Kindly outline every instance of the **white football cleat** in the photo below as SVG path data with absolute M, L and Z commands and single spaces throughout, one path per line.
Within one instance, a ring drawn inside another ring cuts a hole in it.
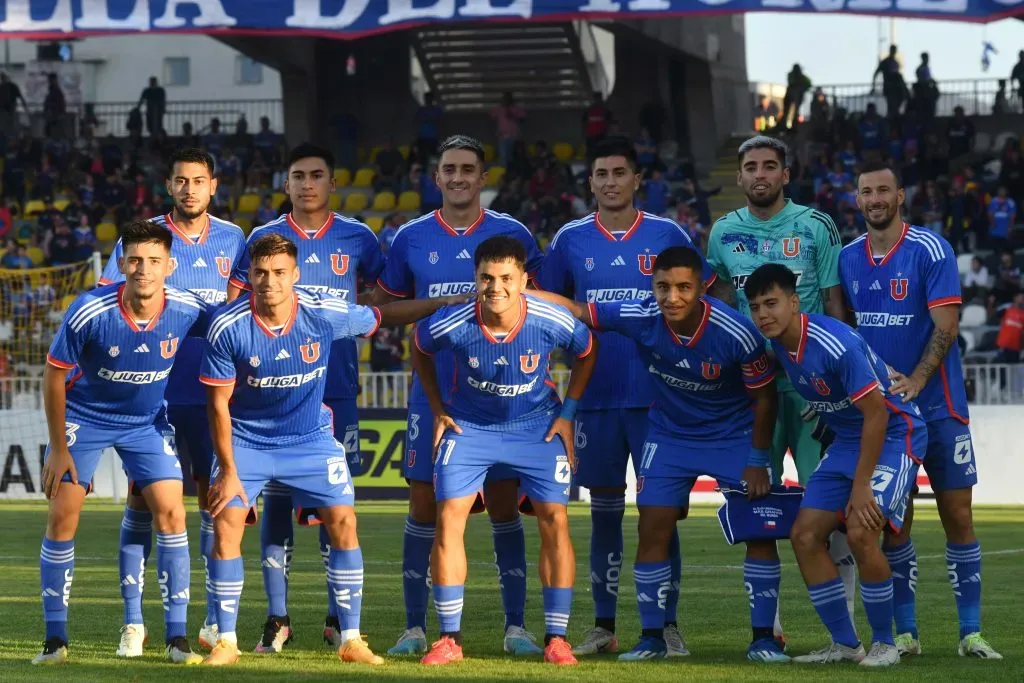
M 690 652 L 687 647 L 683 635 L 676 625 L 669 625 L 664 627 L 664 640 L 666 644 L 666 657 L 683 657 L 690 656 Z
M 116 651 L 116 656 L 126 658 L 133 658 L 142 656 L 147 635 L 145 626 L 141 624 L 126 624 L 120 630 L 121 636 L 120 643 Z
M 958 644 L 958 652 L 959 656 L 969 656 L 982 659 L 1002 660 L 1003 656 L 994 649 L 978 632 L 966 635 Z
M 859 662 L 859 666 L 871 668 L 879 668 L 890 667 L 900 663 L 900 653 L 896 646 L 885 643 L 878 642 L 874 642 L 871 647 L 870 652 Z
M 607 652 L 616 652 L 618 649 L 618 643 L 616 635 L 612 632 L 602 627 L 596 626 L 588 631 L 582 643 L 574 647 L 571 652 L 575 655 L 589 655 Z
M 204 623 L 200 630 L 198 637 L 198 644 L 207 650 L 212 651 L 219 640 L 219 631 L 217 623 L 211 624 Z
M 894 641 L 898 651 L 901 657 L 905 656 L 920 655 L 922 651 L 920 641 L 909 632 L 896 635 Z
M 860 662 L 866 655 L 864 648 L 860 644 L 855 648 L 850 647 L 833 642 L 826 648 L 812 652 L 806 655 L 794 657 L 791 660 L 796 663 L 827 664 L 847 661 Z
M 30 662 L 34 665 L 59 665 L 67 663 L 68 659 L 68 648 L 66 642 L 57 637 L 53 637 L 44 642 L 43 649 L 41 653 L 34 657 Z

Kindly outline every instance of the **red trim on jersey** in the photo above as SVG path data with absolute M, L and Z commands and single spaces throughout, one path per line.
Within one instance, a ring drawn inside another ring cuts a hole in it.
M 962 305 L 962 300 L 961 296 L 950 296 L 941 298 L 928 302 L 928 306 L 929 310 L 939 307 L 950 305 Z
M 473 232 L 484 220 L 486 214 L 482 209 L 477 219 L 469 226 L 461 232 L 457 230 L 446 221 L 443 217 L 440 209 L 436 209 L 434 213 L 435 218 L 442 228 L 452 235 L 457 236 L 467 236 Z
M 875 257 L 872 251 L 869 238 L 865 238 L 865 248 L 869 264 L 873 266 L 881 266 L 887 263 L 902 243 L 909 230 L 909 225 L 904 222 L 900 236 L 898 239 L 877 264 L 875 261 Z
M 432 357 L 435 354 L 425 351 L 421 346 L 419 338 L 419 327 L 417 326 L 415 331 L 413 335 L 413 340 L 418 350 L 425 355 Z
M 376 320 L 373 328 L 368 332 L 362 335 L 360 335 L 364 338 L 368 338 L 374 335 L 380 327 L 381 323 L 381 314 L 379 308 L 373 306 L 368 307 L 373 311 Z
M 757 389 L 763 387 L 767 385 L 776 379 L 776 374 L 772 373 L 771 375 L 757 382 L 749 383 L 745 381 L 744 383 L 747 389 Z
M 75 367 L 76 363 L 68 363 L 59 360 L 55 358 L 55 357 L 48 353 L 46 359 L 48 364 L 52 365 L 52 366 L 62 370 L 69 370 Z
M 906 421 L 908 430 L 905 438 L 906 446 L 906 454 L 915 462 L 919 464 L 923 461 L 912 451 L 913 431 L 913 423 L 909 416 L 906 412 L 901 409 L 887 399 L 883 399 L 887 407 Z
M 624 241 L 630 238 L 638 228 L 642 222 L 644 216 L 643 212 L 638 210 L 636 218 L 630 227 L 624 232 L 622 236 L 617 238 L 612 231 L 608 230 L 602 223 L 600 219 L 600 212 L 595 212 L 595 225 L 610 241 Z
M 586 304 L 588 309 L 592 326 L 596 329 L 600 328 L 598 321 L 597 310 L 595 302 L 589 302 Z
M 703 299 L 700 302 L 704 307 L 702 318 L 694 334 L 685 342 L 671 327 L 663 315 L 662 318 L 673 339 L 677 344 L 685 346 L 689 348 L 694 346 L 700 338 L 706 328 L 711 312 L 711 304 Z
M 400 298 L 405 298 L 410 295 L 407 293 L 401 292 L 394 290 L 389 289 L 386 285 L 383 284 L 382 280 L 378 278 L 376 285 L 382 289 L 387 293 L 392 296 Z
M 296 318 L 299 305 L 297 293 L 293 293 L 293 306 L 289 317 L 282 329 L 278 332 L 273 330 L 259 315 L 256 309 L 254 295 L 250 295 L 250 306 L 253 318 L 262 331 L 269 337 L 274 338 L 286 335 L 293 328 Z
M 232 385 L 236 382 L 236 378 L 226 379 L 213 378 L 205 375 L 199 375 L 198 379 L 202 384 L 210 386 L 228 386 Z
M 869 384 L 857 391 L 850 394 L 851 403 L 855 403 L 863 398 L 873 391 L 879 388 L 879 384 L 876 380 L 872 380 Z
M 588 344 L 584 351 L 577 355 L 576 356 L 577 359 L 582 359 L 588 356 L 593 350 L 593 334 L 588 331 Z
M 84 371 L 79 368 L 78 371 L 65 381 L 65 391 L 67 392 L 71 391 L 76 384 L 78 380 L 84 376 Z
M 806 314 L 800 313 L 800 336 L 796 353 L 788 352 L 792 360 L 798 364 L 802 362 L 803 357 L 806 347 L 808 335 L 807 336 L 809 319 Z
M 545 385 L 555 390 L 557 390 L 557 385 L 550 379 L 545 379 L 544 382 Z
M 147 323 L 145 328 L 140 327 L 130 313 L 124 302 L 124 294 L 125 286 L 123 283 L 118 289 L 118 306 L 122 316 L 129 326 L 134 331 L 150 331 L 154 329 L 165 307 L 166 302 L 166 298 L 162 290 L 160 294 L 161 298 L 159 309 Z
M 484 323 L 482 317 L 482 310 L 480 302 L 475 303 L 475 309 L 476 319 L 486 339 L 492 343 L 510 343 L 517 335 L 522 328 L 527 315 L 527 301 L 524 295 L 520 294 L 520 314 L 518 319 L 514 325 L 503 339 L 499 340 L 490 332 Z
M 334 219 L 333 212 L 328 212 L 328 216 L 325 222 L 316 230 L 311 237 L 306 230 L 299 226 L 290 213 L 286 215 L 286 221 L 299 236 L 302 239 L 317 239 L 323 236 L 332 224 Z
M 113 284 L 113 281 L 102 277 L 98 280 L 97 286 L 105 286 L 111 284 Z
M 718 279 L 718 275 L 717 272 L 713 271 L 711 276 L 706 282 L 705 280 L 705 285 L 706 289 L 711 287 Z
M 200 233 L 198 238 L 194 240 L 175 224 L 172 218 L 173 211 L 166 214 L 165 219 L 167 227 L 180 238 L 189 245 L 201 244 L 205 243 L 210 232 L 211 222 L 209 215 L 206 213 L 206 224 Z
M 249 284 L 233 278 L 229 279 L 229 284 L 235 287 L 240 290 L 245 291 L 251 291 L 251 287 Z
M 939 371 L 942 384 L 944 398 L 946 403 L 947 409 L 952 417 L 963 424 L 969 424 L 969 420 L 956 412 L 953 406 L 949 385 L 948 377 L 944 363 L 939 366 Z

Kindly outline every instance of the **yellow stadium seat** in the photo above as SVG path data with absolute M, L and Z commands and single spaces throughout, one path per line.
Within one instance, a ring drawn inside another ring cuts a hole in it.
M 258 194 L 250 193 L 242 195 L 239 199 L 236 211 L 237 213 L 248 214 L 253 214 L 258 210 L 262 200 Z
M 374 198 L 371 211 L 385 212 L 394 210 L 396 203 L 396 199 L 394 193 L 389 191 L 384 191 L 377 194 Z
M 251 232 L 253 225 L 253 221 L 248 217 L 241 216 L 243 217 L 236 217 L 235 222 L 243 231 L 247 235 Z
M 368 163 L 373 164 L 375 163 L 378 155 L 382 149 L 382 147 L 373 147 L 370 151 L 369 156 Z
M 70 203 L 69 199 L 59 199 L 54 202 L 54 207 L 58 210 L 64 212 Z
M 496 154 L 494 145 L 487 143 L 483 144 L 484 151 L 485 162 L 489 163 L 495 159 Z
M 334 179 L 336 187 L 339 188 L 347 187 L 352 181 L 352 174 L 350 170 L 346 168 L 339 168 L 334 171 Z
M 356 188 L 364 188 L 371 187 L 372 185 L 375 174 L 374 170 L 370 168 L 358 168 L 352 183 L 352 186 Z
M 343 209 L 344 213 L 353 213 L 362 211 L 366 209 L 368 205 L 367 195 L 360 193 L 353 193 L 346 196 Z
M 403 145 L 398 148 L 401 155 L 402 155 L 403 159 L 408 160 L 410 152 L 410 146 L 407 145 Z
M 560 142 L 554 144 L 552 151 L 556 159 L 561 162 L 565 162 L 570 161 L 573 157 L 575 152 L 573 146 L 568 143 Z
M 494 166 L 488 170 L 487 186 L 496 187 L 500 185 L 506 173 L 506 168 L 499 166 Z
M 68 295 L 63 297 L 61 305 L 62 310 L 67 310 L 70 306 L 75 300 L 77 298 L 76 295 Z
M 289 197 L 283 192 L 277 191 L 272 194 L 272 205 L 275 209 L 281 205 Z
M 360 359 L 360 363 L 369 363 L 371 355 L 373 343 L 370 342 L 361 344 Z
M 31 200 L 25 204 L 24 213 L 26 217 L 31 217 L 45 210 L 45 204 L 40 200 Z
M 415 191 L 406 191 L 401 193 L 398 199 L 397 210 L 400 211 L 406 212 L 419 211 L 421 203 L 421 198 L 419 193 Z
M 342 206 L 342 196 L 336 193 L 332 193 L 329 197 L 329 209 L 332 211 L 340 211 Z
M 116 224 L 105 222 L 99 224 L 96 229 L 96 237 L 98 242 L 114 242 L 118 237 Z
M 27 255 L 32 261 L 33 265 L 38 266 L 42 265 L 45 260 L 45 253 L 38 247 L 29 247 L 27 250 Z
M 383 218 L 379 216 L 370 216 L 366 218 L 366 224 L 375 234 L 380 232 L 383 226 Z
M 579 145 L 576 149 L 576 159 L 583 160 L 587 159 L 587 148 L 585 143 Z
M 96 282 L 96 278 L 93 269 L 86 270 L 85 276 L 83 281 L 84 289 L 90 289 L 95 286 Z

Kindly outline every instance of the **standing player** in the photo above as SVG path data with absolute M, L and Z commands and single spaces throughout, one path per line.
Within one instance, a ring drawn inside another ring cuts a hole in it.
M 396 303 L 377 309 L 351 304 L 338 297 L 293 288 L 299 279 L 296 244 L 273 232 L 251 243 L 248 280 L 253 293 L 224 307 L 211 322 L 199 380 L 208 386 L 212 436 L 217 460 L 210 492 L 210 512 L 214 516 L 215 546 L 209 579 L 217 597 L 219 640 L 205 662 L 212 665 L 233 664 L 239 657 L 235 630 L 244 575 L 241 545 L 249 505 L 271 479 L 285 486 L 298 506 L 317 510 L 329 536 L 328 579 L 340 622 L 341 643 L 337 655 L 344 661 L 379 665 L 384 661 L 370 651 L 359 630 L 363 582 L 363 559 L 356 532 L 353 490 L 343 445 L 334 436 L 330 411 L 322 402 L 328 366 L 327 350 L 336 339 L 370 336 L 380 325 L 408 324 L 433 312 L 456 298 Z
M 575 442 L 579 454 L 576 484 L 590 489 L 592 526 L 590 553 L 591 581 L 596 623 L 573 652 L 582 655 L 616 651 L 615 619 L 623 550 L 622 524 L 625 507 L 626 469 L 630 454 L 635 454 L 634 468 L 645 439 L 652 396 L 648 381 L 633 381 L 647 373 L 633 341 L 613 330 L 599 334 L 603 349 L 590 391 L 583 397 L 575 425 Z M 594 146 L 589 184 L 598 204 L 598 212 L 565 225 L 554 237 L 537 279 L 537 287 L 590 303 L 648 299 L 651 293 L 651 276 L 657 254 L 669 246 L 693 246 L 689 236 L 673 221 L 636 210 L 633 199 L 641 181 L 632 144 L 623 139 L 609 139 Z M 670 656 L 687 656 L 686 645 L 676 625 L 681 560 L 677 531 L 671 537 L 672 580 L 666 607 L 665 638 Z M 709 286 L 715 279 L 713 270 L 705 263 L 702 276 Z
M 228 275 L 244 250 L 245 236 L 238 226 L 210 215 L 207 211 L 218 186 L 213 156 L 200 149 L 186 148 L 172 153 L 166 185 L 175 205 L 169 215 L 152 218 L 153 222 L 170 230 L 173 237 L 170 260 L 174 266 L 167 276 L 167 282 L 179 289 L 189 290 L 209 304 L 221 304 L 226 300 Z M 198 382 L 198 371 L 205 342 L 197 338 L 182 339 L 167 386 L 167 419 L 175 431 L 176 443 L 181 460 L 189 465 L 196 487 L 201 519 L 200 532 L 200 551 L 205 568 L 208 564 L 213 542 L 212 521 L 206 509 L 212 453 L 204 387 Z M 152 516 L 143 497 L 133 490 L 129 492 L 121 525 L 119 559 L 120 584 L 124 605 L 124 620 L 117 655 L 123 657 L 141 657 L 146 636 L 142 611 L 143 578 L 152 543 Z M 199 645 L 209 648 L 216 642 L 215 605 L 208 589 L 206 595 L 206 618 L 199 634 Z M 100 282 L 104 285 L 125 280 L 118 264 L 124 253 L 121 240 L 116 243 Z
M 464 540 L 465 526 L 478 492 L 491 468 L 500 467 L 517 475 L 537 515 L 542 545 L 539 564 L 545 619 L 545 661 L 560 665 L 577 664 L 566 638 L 575 574 L 575 559 L 568 528 L 567 507 L 571 485 L 573 458 L 573 414 L 590 378 L 596 360 L 591 332 L 564 309 L 525 294 L 527 252 L 520 240 L 507 236 L 492 236 L 474 251 L 475 279 L 481 301 L 445 308 L 417 327 L 413 360 L 433 414 L 434 475 L 438 510 L 437 538 L 431 557 L 432 590 L 441 636 L 421 663 L 438 666 L 462 660 L 461 620 L 467 571 Z M 560 403 L 546 366 L 550 354 L 560 348 L 572 354 L 574 361 L 565 401 Z M 430 357 L 445 348 L 455 360 L 456 384 L 442 393 L 437 376 L 449 368 L 438 369 Z
M 737 182 L 747 197 L 747 205 L 724 216 L 715 223 L 709 236 L 708 261 L 719 274 L 733 283 L 739 311 L 749 314 L 749 303 L 743 289 L 746 278 L 762 264 L 781 263 L 797 274 L 797 285 L 803 312 L 826 314 L 843 321 L 847 314 L 844 306 L 838 273 L 838 260 L 842 245 L 838 231 L 829 215 L 784 198 L 783 189 L 790 179 L 786 145 L 778 139 L 757 135 L 739 146 Z M 800 483 L 805 485 L 820 460 L 822 447 L 814 437 L 816 422 L 800 394 L 783 376 L 778 381 L 779 398 L 778 417 L 772 448 L 771 466 L 777 481 L 782 477 L 784 457 L 788 449 L 794 459 Z M 830 539 L 830 551 L 843 579 L 851 614 L 855 600 L 856 578 L 854 563 L 845 537 L 839 532 Z M 781 625 L 776 623 L 776 630 L 781 636 Z
M 878 544 L 886 524 L 898 534 L 927 439 L 926 427 L 915 403 L 901 401 L 894 393 L 887 366 L 854 330 L 844 323 L 823 315 L 801 313 L 796 274 L 780 263 L 758 267 L 747 279 L 743 287 L 754 321 L 767 338 L 793 386 L 835 433 L 835 439 L 808 481 L 799 513 L 791 531 L 793 547 L 813 604 L 832 637 L 830 647 L 793 659 L 799 663 L 833 663 L 845 660 L 857 661 L 864 667 L 888 667 L 899 663 L 900 657 L 893 640 L 893 581 L 888 563 Z M 872 647 L 866 655 L 854 628 L 843 584 L 827 550 L 827 542 L 841 518 L 847 526 L 846 534 L 861 576 L 860 587 L 866 615 L 872 630 Z
M 52 343 L 44 373 L 44 401 L 50 439 L 42 479 L 50 505 L 46 533 L 42 544 L 40 568 L 46 636 L 42 653 L 32 661 L 36 664 L 58 664 L 68 661 L 67 611 L 74 570 L 74 538 L 85 497 L 104 448 L 116 448 L 127 472 L 154 514 L 157 534 L 157 569 L 165 617 L 167 658 L 176 663 L 195 664 L 202 659 L 192 652 L 185 636 L 190 574 L 181 467 L 177 459 L 174 429 L 166 421 L 165 389 L 178 349 L 189 332 L 204 333 L 207 314 L 206 305 L 191 293 L 165 287 L 165 279 L 174 268 L 171 257 L 172 234 L 164 227 L 148 221 L 133 221 L 122 228 L 118 266 L 125 282 L 100 287 L 80 296 L 70 307 Z
M 774 384 L 774 364 L 769 361 L 764 341 L 752 322 L 720 301 L 704 296 L 704 261 L 694 248 L 675 246 L 658 253 L 653 269 L 654 301 L 580 304 L 560 297 L 554 298 L 592 328 L 617 331 L 637 347 L 641 372 L 653 374 L 650 425 L 638 467 L 639 542 L 634 572 L 642 630 L 641 642 L 619 659 L 630 662 L 668 656 L 666 608 L 672 585 L 669 544 L 679 518 L 686 516 L 690 491 L 701 474 L 714 477 L 723 488 L 748 489 L 750 498 L 760 498 L 769 492 L 768 452 L 776 419 L 777 396 Z M 743 578 L 749 598 L 753 636 L 747 659 L 769 663 L 790 661 L 772 637 L 782 571 L 775 540 L 748 541 Z
M 972 488 L 978 481 L 968 421 L 968 408 L 960 357 L 957 348 L 961 292 L 956 257 L 948 241 L 932 232 L 905 224 L 900 216 L 905 194 L 896 171 L 888 164 L 874 163 L 862 169 L 858 182 L 858 205 L 866 220 L 869 231 L 842 250 L 839 269 L 846 297 L 856 312 L 859 332 L 895 372 L 892 392 L 920 405 L 928 428 L 928 446 L 924 460 L 947 539 L 946 561 L 959 615 L 959 655 L 989 659 L 1003 659 L 980 634 L 981 552 L 972 522 Z M 917 556 L 910 536 L 912 501 L 901 533 L 887 534 L 883 547 L 893 572 L 897 647 L 902 655 L 921 654 L 915 611 Z
M 522 242 L 527 253 L 526 269 L 529 277 L 536 273 L 542 259 L 532 234 L 520 223 L 507 215 L 481 209 L 480 193 L 486 182 L 483 147 L 478 141 L 458 134 L 442 142 L 435 180 L 443 195 L 443 208 L 406 223 L 394 237 L 385 268 L 371 297 L 372 303 L 379 304 L 401 298 L 427 298 L 475 291 L 473 253 L 485 239 L 504 234 Z M 419 654 L 426 651 L 426 613 L 429 594 L 428 565 L 435 534 L 437 508 L 434 494 L 431 431 L 433 416 L 418 378 L 414 375 L 409 408 L 406 458 L 402 472 L 410 485 L 410 504 L 403 545 L 403 588 L 407 618 L 406 629 L 389 654 Z M 494 547 L 505 614 L 504 651 L 514 654 L 539 654 L 541 650 L 523 626 L 526 595 L 526 569 L 525 540 L 518 508 L 518 487 L 515 475 L 497 468 L 490 472 L 484 490 L 492 526 Z M 444 349 L 437 354 L 442 395 L 450 392 L 454 368 L 451 354 Z
M 301 286 L 304 290 L 336 296 L 355 304 L 361 283 L 373 283 L 383 270 L 384 260 L 375 234 L 365 224 L 329 211 L 329 199 L 334 190 L 334 157 L 328 150 L 309 144 L 301 144 L 291 152 L 285 188 L 293 205 L 292 212 L 254 230 L 248 244 L 267 235 L 279 235 L 295 241 L 302 270 Z M 287 487 L 272 481 L 263 490 L 264 507 L 260 538 L 264 586 L 268 601 L 268 615 L 260 642 L 256 646 L 256 653 L 279 653 L 292 636 L 287 607 L 288 571 L 293 545 L 292 500 Z M 335 438 L 344 445 L 351 473 L 360 474 L 357 397 L 358 391 L 358 352 L 354 338 L 342 338 L 331 343 L 328 363 L 330 370 L 324 389 L 325 404 L 332 412 Z M 247 253 L 242 256 L 231 278 L 229 300 L 234 300 L 242 291 L 251 289 L 248 278 L 249 258 Z M 328 613 L 324 627 L 324 639 L 336 648 L 341 645 L 337 612 L 328 587 Z M 320 524 L 320 550 L 326 568 L 330 546 L 327 528 Z

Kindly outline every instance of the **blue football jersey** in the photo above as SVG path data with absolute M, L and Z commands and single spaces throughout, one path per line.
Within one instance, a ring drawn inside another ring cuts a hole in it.
M 271 328 L 257 315 L 252 296 L 243 296 L 219 310 L 210 323 L 207 348 L 202 361 L 200 381 L 213 386 L 234 385 L 231 407 L 233 438 L 240 443 L 258 449 L 268 449 L 314 440 L 333 433 L 331 413 L 323 403 L 328 364 L 327 351 L 335 340 L 372 336 L 379 324 L 379 311 L 375 308 L 356 305 L 328 294 L 296 290 L 293 317 L 280 329 Z
M 856 451 L 860 443 L 864 415 L 853 403 L 874 391 L 882 392 L 890 416 L 886 435 L 892 438 L 907 437 L 908 452 L 910 448 L 910 430 L 923 429 L 924 423 L 917 405 L 890 394 L 888 368 L 857 332 L 844 323 L 823 314 L 801 314 L 801 335 L 797 353 L 788 353 L 778 339 L 770 340 L 775 354 L 795 389 L 819 415 L 833 431 L 841 450 Z M 921 459 L 924 453 L 911 453 L 912 457 Z
M 226 302 L 228 277 L 244 252 L 245 236 L 242 230 L 234 224 L 209 215 L 206 227 L 198 238 L 192 238 L 173 222 L 171 214 L 150 219 L 168 228 L 174 237 L 171 249 L 171 261 L 176 266 L 166 280 L 167 284 L 179 289 L 191 291 L 210 305 Z M 206 405 L 206 390 L 198 381 L 198 373 L 205 342 L 200 338 L 187 338 L 182 340 L 172 372 L 167 385 L 167 400 L 170 405 Z M 118 271 L 118 259 L 123 256 L 122 243 L 117 240 L 100 281 L 100 285 L 124 281 L 124 276 Z
M 191 292 L 165 287 L 164 306 L 143 328 L 133 319 L 123 303 L 123 282 L 96 288 L 79 296 L 69 308 L 50 346 L 47 362 L 55 367 L 69 371 L 66 402 L 68 412 L 97 424 L 135 426 L 150 424 L 165 405 L 164 397 L 169 375 L 185 337 L 205 335 L 210 312 L 208 305 Z
M 602 330 L 614 331 L 636 346 L 633 354 L 640 359 L 642 372 L 628 379 L 632 384 L 649 375 L 654 400 L 650 408 L 650 423 L 666 433 L 677 436 L 680 440 L 723 442 L 751 437 L 753 425 L 753 402 L 746 389 L 764 386 L 775 378 L 774 364 L 769 360 L 764 339 L 750 320 L 717 299 L 703 297 L 703 319 L 692 337 L 682 337 L 671 329 L 654 302 L 590 303 L 591 320 Z
M 300 274 L 299 284 L 304 290 L 333 295 L 355 304 L 360 282 L 373 284 L 384 268 L 384 258 L 376 236 L 369 227 L 357 221 L 332 212 L 323 226 L 311 234 L 298 226 L 289 214 L 253 230 L 249 238 L 249 244 L 263 235 L 279 234 L 292 240 L 297 245 Z M 329 399 L 350 399 L 358 395 L 358 350 L 354 339 L 344 338 L 337 341 L 331 346 L 328 364 L 330 369 L 325 390 L 325 397 Z M 243 289 L 250 289 L 248 280 L 249 256 L 247 248 L 231 277 L 231 284 Z
M 687 233 L 672 220 L 638 211 L 637 219 L 627 231 L 617 236 L 602 225 L 597 213 L 564 225 L 553 238 L 536 281 L 538 287 L 589 303 L 599 303 L 649 299 L 652 295 L 652 273 L 657 254 L 671 246 L 695 247 Z M 632 381 L 648 374 L 635 344 L 617 332 L 604 332 L 599 335 L 601 352 L 589 387 L 579 406 L 585 410 L 648 407 L 654 395 L 649 381 Z M 709 286 L 717 276 L 702 255 L 704 280 Z
M 902 235 L 888 253 L 877 259 L 873 256 L 867 236 L 860 236 L 842 250 L 839 263 L 841 283 L 847 300 L 856 313 L 858 331 L 871 348 L 875 349 L 889 366 L 909 376 L 917 365 L 934 330 L 930 309 L 941 306 L 961 304 L 961 288 L 956 257 L 950 244 L 943 238 L 930 231 L 904 224 Z M 927 421 L 951 418 L 967 423 L 969 412 L 960 355 L 955 344 L 939 368 L 915 400 Z
M 533 427 L 552 420 L 561 403 L 548 370 L 548 356 L 556 349 L 565 349 L 580 359 L 592 351 L 592 337 L 588 328 L 573 317 L 565 308 L 523 294 L 520 320 L 507 335 L 497 339 L 483 324 L 479 304 L 469 303 L 443 308 L 418 326 L 415 340 L 420 350 L 432 355 L 447 349 L 454 359 L 454 376 L 448 388 L 442 387 L 442 397 L 452 418 L 459 422 L 484 429 L 500 430 Z M 440 380 L 443 369 L 437 362 L 437 373 Z
M 389 250 L 385 267 L 377 283 L 385 292 L 404 298 L 429 298 L 461 294 L 475 291 L 474 253 L 478 245 L 492 236 L 503 235 L 520 240 L 526 248 L 528 274 L 534 278 L 540 267 L 542 257 L 532 233 L 522 224 L 508 215 L 485 209 L 474 224 L 460 231 L 447 224 L 439 210 L 408 222 L 399 229 Z M 443 395 L 451 391 L 454 366 L 448 350 L 440 350 L 435 358 L 438 368 L 438 377 Z M 409 403 L 425 403 L 426 399 L 418 380 L 415 376 Z

